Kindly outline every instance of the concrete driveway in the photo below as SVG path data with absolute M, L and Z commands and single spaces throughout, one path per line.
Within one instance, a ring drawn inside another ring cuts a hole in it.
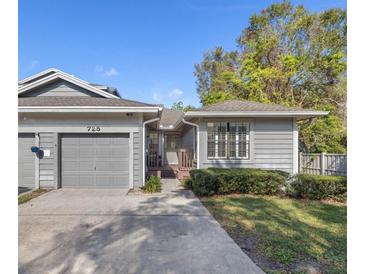
M 232 273 L 264 273 L 241 250 L 213 218 L 196 197 L 189 191 L 182 189 L 178 184 L 178 180 L 163 180 L 163 192 L 156 195 L 127 195 L 127 190 L 90 190 L 62 189 L 49 192 L 25 204 L 19 206 L 19 273 Z

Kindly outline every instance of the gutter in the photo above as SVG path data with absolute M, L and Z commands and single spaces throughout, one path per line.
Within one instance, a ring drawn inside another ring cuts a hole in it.
M 145 138 L 145 127 L 146 125 L 160 120 L 160 117 L 159 117 L 149 120 L 143 122 L 142 131 L 143 131 L 142 138 L 143 138 L 142 143 L 143 152 L 142 155 L 143 155 L 142 160 L 142 166 L 143 164 L 142 172 L 143 180 L 142 184 L 144 187 L 145 183 L 145 167 L 146 155 Z
M 182 122 L 188 125 L 190 125 L 196 127 L 197 131 L 197 154 L 196 152 L 197 156 L 197 168 L 198 170 L 200 166 L 199 159 L 200 145 L 199 136 L 199 125 L 191 122 L 186 121 L 183 117 Z

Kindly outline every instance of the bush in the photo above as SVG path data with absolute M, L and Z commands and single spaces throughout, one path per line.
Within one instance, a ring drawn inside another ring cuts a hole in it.
M 143 188 L 144 191 L 151 193 L 156 192 L 160 192 L 161 190 L 161 182 L 159 177 L 155 176 L 150 176 L 147 181 L 144 187 Z
M 182 180 L 181 184 L 182 184 L 184 188 L 188 189 L 192 189 L 192 182 L 191 178 L 186 179 Z
M 243 193 L 262 194 L 277 194 L 285 187 L 288 174 L 286 176 L 283 172 L 246 168 L 241 169 L 235 168 L 231 169 L 215 168 L 210 168 L 206 169 L 198 169 L 190 171 L 190 173 L 192 180 L 192 188 L 195 193 L 200 196 L 207 196 L 217 194 Z
M 291 195 L 299 198 L 318 199 L 325 199 L 332 198 L 342 200 L 346 199 L 347 191 L 347 178 L 342 176 L 333 176 L 315 175 L 303 174 L 299 174 L 294 177 L 289 189 Z

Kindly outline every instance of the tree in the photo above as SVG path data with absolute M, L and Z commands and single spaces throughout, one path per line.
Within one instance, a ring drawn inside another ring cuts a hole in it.
M 207 105 L 232 98 L 324 110 L 329 110 L 331 115 L 312 121 L 305 121 L 300 124 L 300 141 L 304 143 L 308 150 L 314 152 L 324 151 L 331 152 L 344 152 L 346 148 L 346 55 L 347 44 L 346 37 L 347 32 L 346 11 L 341 9 L 331 9 L 318 13 L 310 12 L 302 6 L 293 7 L 289 2 L 285 1 L 281 3 L 271 5 L 259 13 L 251 16 L 248 26 L 237 39 L 239 50 L 230 52 L 226 52 L 220 47 L 204 55 L 203 60 L 200 64 L 195 65 L 195 74 L 197 78 L 197 90 L 203 105 Z
M 184 106 L 184 105 L 182 101 L 176 101 L 178 102 L 174 102 L 171 107 L 172 110 L 176 110 L 185 112 L 190 111 L 196 109 L 194 106 L 189 104 L 190 105 Z

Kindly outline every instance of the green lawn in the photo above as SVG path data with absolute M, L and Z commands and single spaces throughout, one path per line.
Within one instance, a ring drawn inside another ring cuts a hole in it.
M 31 192 L 25 194 L 18 197 L 18 204 L 21 204 L 30 201 L 30 200 L 39 196 L 49 191 L 50 190 L 44 189 L 38 189 Z
M 333 204 L 268 196 L 236 195 L 202 197 L 202 202 L 241 248 L 265 271 L 269 273 L 306 273 L 316 269 L 319 273 L 346 273 L 346 217 L 347 207 L 343 204 Z

